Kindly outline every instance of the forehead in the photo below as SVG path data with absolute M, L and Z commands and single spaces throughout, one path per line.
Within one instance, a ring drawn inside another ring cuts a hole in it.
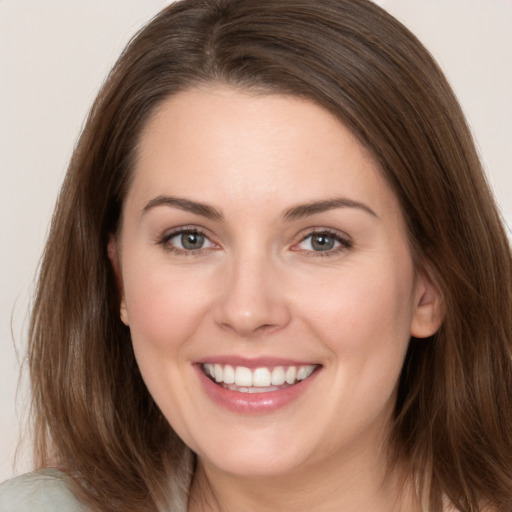
M 183 91 L 170 97 L 159 106 L 143 130 L 139 145 L 131 191 L 147 197 L 164 193 L 183 195 L 202 195 L 199 199 L 213 202 L 248 201 L 267 203 L 277 197 L 302 202 L 321 196 L 352 194 L 355 200 L 370 200 L 379 208 L 386 208 L 394 198 L 374 158 L 339 120 L 323 108 L 310 101 L 287 95 L 253 93 L 226 86 L 210 86 Z

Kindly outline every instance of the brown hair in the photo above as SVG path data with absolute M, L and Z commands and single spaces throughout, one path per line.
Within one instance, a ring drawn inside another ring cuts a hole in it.
M 141 131 L 158 104 L 177 91 L 215 80 L 243 88 L 296 95 L 312 100 L 337 116 L 375 156 L 401 204 L 416 262 L 431 275 L 443 298 L 445 311 L 443 326 L 430 340 L 411 340 L 400 382 L 391 446 L 391 461 L 414 477 L 419 493 L 433 512 L 442 510 L 443 495 L 462 511 L 475 512 L 485 506 L 505 512 L 512 502 L 512 267 L 510 247 L 460 107 L 440 69 L 415 37 L 382 9 L 367 0 L 182 0 L 166 8 L 131 41 L 111 72 L 94 105 L 74 153 L 58 202 L 41 268 L 31 325 L 29 355 L 32 383 L 37 464 L 58 464 L 79 483 L 82 496 L 99 510 L 157 510 L 167 498 L 167 484 L 184 447 L 158 409 L 144 385 L 132 351 L 129 330 L 120 322 L 117 288 L 107 255 L 108 236 L 116 231 Z

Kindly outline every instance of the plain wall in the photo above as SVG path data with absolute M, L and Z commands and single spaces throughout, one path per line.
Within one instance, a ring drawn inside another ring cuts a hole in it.
M 127 41 L 139 27 L 168 2 L 159 0 L 22 0 L 0 0 L 0 481 L 30 468 L 29 450 L 21 451 L 17 467 L 13 468 L 14 454 L 27 413 L 28 396 L 25 375 L 18 381 L 25 350 L 25 339 L 29 304 L 33 283 L 56 196 L 80 128 L 92 101 L 108 70 Z M 405 23 L 424 43 L 439 61 L 460 99 L 476 138 L 487 171 L 508 226 L 512 224 L 512 2 L 508 0 L 431 0 L 424 2 L 409 0 L 382 0 L 377 2 Z

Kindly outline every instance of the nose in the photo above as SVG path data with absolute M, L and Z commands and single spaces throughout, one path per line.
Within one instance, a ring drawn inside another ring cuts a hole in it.
M 291 318 L 290 309 L 286 296 L 283 275 L 269 257 L 259 253 L 232 258 L 224 275 L 223 283 L 214 307 L 214 321 L 222 328 L 245 338 L 254 338 L 266 333 L 270 333 L 283 328 L 289 323 Z

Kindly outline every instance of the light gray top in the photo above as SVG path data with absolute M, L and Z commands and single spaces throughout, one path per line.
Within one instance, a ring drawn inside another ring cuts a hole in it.
M 72 492 L 66 482 L 66 475 L 55 468 L 49 468 L 26 474 L 6 481 L 0 484 L 0 512 L 92 512 L 89 508 L 83 505 Z M 188 490 L 190 483 L 190 471 L 177 471 L 176 477 L 171 482 L 171 490 L 175 493 L 173 501 L 167 512 L 187 512 Z M 190 462 L 190 456 L 186 456 L 186 462 Z M 454 512 L 456 509 L 448 508 Z
M 66 483 L 64 474 L 58 470 L 49 468 L 8 480 L 0 485 L 0 512 L 87 512 L 87 508 L 79 502 Z
M 0 484 L 0 512 L 91 512 L 91 509 L 78 500 L 71 490 L 64 473 L 54 468 L 47 468 L 7 480 Z M 169 494 L 171 502 L 166 512 L 187 512 L 188 493 L 192 479 L 193 457 L 192 452 L 186 449 L 174 474 L 169 480 Z

